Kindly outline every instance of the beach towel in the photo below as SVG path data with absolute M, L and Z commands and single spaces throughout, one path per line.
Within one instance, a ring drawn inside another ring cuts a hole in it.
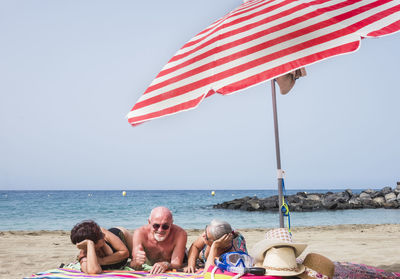
M 152 275 L 144 271 L 128 271 L 126 270 L 106 271 L 101 274 L 93 275 L 89 275 L 76 270 L 65 268 L 58 268 L 38 273 L 24 279 L 32 278 L 49 279 L 82 279 L 123 278 L 138 278 L 145 277 L 149 279 L 168 279 L 172 278 L 187 279 L 211 279 L 211 272 L 214 266 L 210 266 L 207 272 L 203 275 L 201 270 L 194 274 L 189 274 L 181 272 L 169 272 L 160 274 Z M 386 271 L 370 266 L 360 264 L 345 262 L 334 262 L 335 266 L 335 274 L 333 278 L 334 279 L 400 279 L 400 273 Z M 235 273 L 231 273 L 218 269 L 215 275 L 215 279 L 229 279 L 236 275 Z M 247 279 L 277 279 L 283 277 L 265 276 L 245 275 L 240 278 Z
M 378 279 L 376 278 L 383 279 L 396 279 L 400 278 L 400 273 L 390 272 L 373 267 L 362 264 L 358 264 L 346 262 L 334 262 L 335 266 L 335 272 L 334 279 Z
M 65 268 L 58 268 L 38 273 L 24 279 L 32 278 L 49 279 L 79 279 L 91 279 L 114 278 L 140 278 L 145 277 L 149 279 L 167 279 L 171 278 L 188 279 L 203 279 L 202 269 L 196 273 L 192 274 L 185 273 L 181 272 L 170 272 L 152 275 L 147 272 L 143 271 L 116 270 L 112 271 L 104 271 L 100 274 L 90 275 L 76 270 Z
M 208 273 L 203 274 L 201 270 L 193 274 L 191 274 L 180 272 L 169 272 L 160 274 L 156 274 L 152 275 L 147 272 L 143 271 L 131 271 L 125 270 L 105 271 L 100 274 L 92 275 L 86 274 L 80 271 L 66 268 L 59 268 L 50 270 L 43 272 L 38 273 L 24 279 L 32 278 L 41 279 L 91 279 L 114 278 L 139 278 L 146 277 L 146 279 L 170 279 L 174 278 L 183 279 L 210 279 L 211 270 L 215 267 L 211 265 Z M 236 275 L 235 273 L 232 273 L 218 269 L 215 274 L 215 279 L 229 279 Z M 247 279 L 284 279 L 281 277 L 245 275 L 240 278 Z
M 216 279 L 230 279 L 238 274 L 235 273 L 232 273 L 225 270 L 223 270 L 219 268 L 217 268 L 215 272 L 214 277 Z M 239 278 L 244 279 L 284 279 L 283 277 L 277 276 L 265 276 L 267 275 L 262 276 L 258 276 L 250 274 L 245 274 L 247 275 L 243 275 Z M 211 273 L 215 266 L 213 265 L 211 265 L 208 269 L 206 273 L 204 275 L 204 279 L 211 279 Z

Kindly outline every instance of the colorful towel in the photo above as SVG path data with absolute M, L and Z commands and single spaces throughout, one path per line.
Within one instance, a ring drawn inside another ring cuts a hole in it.
M 334 279 L 392 279 L 396 279 L 400 278 L 400 273 L 390 272 L 375 268 L 375 267 L 359 264 L 344 262 L 334 262 L 335 266 L 335 272 Z
M 139 278 L 144 277 L 154 279 L 178 278 L 185 279 L 191 279 L 204 278 L 201 270 L 194 274 L 189 274 L 181 272 L 170 272 L 159 274 L 152 275 L 147 272 L 143 271 L 128 271 L 124 270 L 104 271 L 103 273 L 94 275 L 89 275 L 76 270 L 63 268 L 58 268 L 47 271 L 38 273 L 24 279 L 32 278 L 51 279 L 63 279 L 70 278 L 81 279 L 85 279 L 118 278 Z
M 24 279 L 32 278 L 49 279 L 80 279 L 123 278 L 136 278 L 145 277 L 151 279 L 168 279 L 172 278 L 187 279 L 206 279 L 211 277 L 209 272 L 203 275 L 201 270 L 194 274 L 189 274 L 181 272 L 171 272 L 154 275 L 152 275 L 144 271 L 128 271 L 124 270 L 114 271 L 105 271 L 104 273 L 95 275 L 89 275 L 76 270 L 64 268 L 60 268 L 38 273 Z M 400 273 L 390 272 L 375 268 L 375 267 L 359 264 L 344 262 L 335 262 L 335 274 L 333 279 L 377 279 L 375 278 L 384 279 L 400 279 Z M 215 278 L 218 279 L 228 279 L 236 274 L 230 273 L 223 273 L 217 272 Z M 266 276 L 257 276 L 247 275 L 241 278 L 250 279 L 256 278 L 259 279 L 273 278 Z
M 222 270 L 219 268 L 217 269 L 216 270 L 214 276 L 215 279 L 230 279 L 238 274 L 235 273 L 233 273 L 226 271 Z M 247 274 L 240 277 L 242 279 L 283 279 L 283 277 L 277 276 L 268 276 L 266 275 L 262 276 L 258 276 L 250 274 Z M 211 279 L 211 273 L 215 266 L 211 265 L 207 271 L 204 275 L 204 279 Z

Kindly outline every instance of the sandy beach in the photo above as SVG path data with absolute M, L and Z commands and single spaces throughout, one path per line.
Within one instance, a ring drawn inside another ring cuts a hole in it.
M 302 242 L 309 245 L 301 257 L 310 252 L 316 252 L 324 255 L 334 261 L 344 261 L 367 264 L 383 268 L 387 270 L 400 272 L 400 246 L 399 242 L 400 236 L 400 224 L 388 224 L 384 225 L 346 225 L 311 227 L 297 227 L 293 229 L 293 238 L 295 242 Z M 70 242 L 68 231 L 0 231 L 0 278 L 22 278 L 37 272 L 59 267 L 60 264 L 74 262 L 78 250 Z M 248 244 L 250 250 L 255 243 L 263 238 L 267 228 L 263 229 L 256 228 L 240 230 L 245 237 Z M 188 247 L 201 232 L 201 230 L 188 230 Z

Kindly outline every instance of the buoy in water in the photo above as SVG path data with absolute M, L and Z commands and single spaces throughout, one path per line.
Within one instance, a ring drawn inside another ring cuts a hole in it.
M 126 191 L 122 191 L 122 196 L 126 197 L 124 196 L 126 196 Z
M 214 196 L 215 196 L 215 191 L 211 191 L 211 195 Z

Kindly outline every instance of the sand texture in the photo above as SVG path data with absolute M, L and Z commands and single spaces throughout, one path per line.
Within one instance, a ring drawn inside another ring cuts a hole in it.
M 313 252 L 319 253 L 335 261 L 343 261 L 361 263 L 376 266 L 392 271 L 400 272 L 400 224 L 388 224 L 384 225 L 346 225 L 311 227 L 298 227 L 293 229 L 293 241 L 309 244 L 307 248 L 301 257 L 305 257 L 306 253 Z M 71 243 L 69 237 L 69 232 L 65 231 L 1 231 L 0 236 L 0 278 L 22 278 L 37 272 L 59 267 L 60 264 L 74 262 L 78 251 Z M 263 238 L 268 228 L 262 229 L 255 228 L 238 230 L 245 236 L 249 250 L 256 243 Z M 188 230 L 188 247 L 201 232 L 201 230 Z

